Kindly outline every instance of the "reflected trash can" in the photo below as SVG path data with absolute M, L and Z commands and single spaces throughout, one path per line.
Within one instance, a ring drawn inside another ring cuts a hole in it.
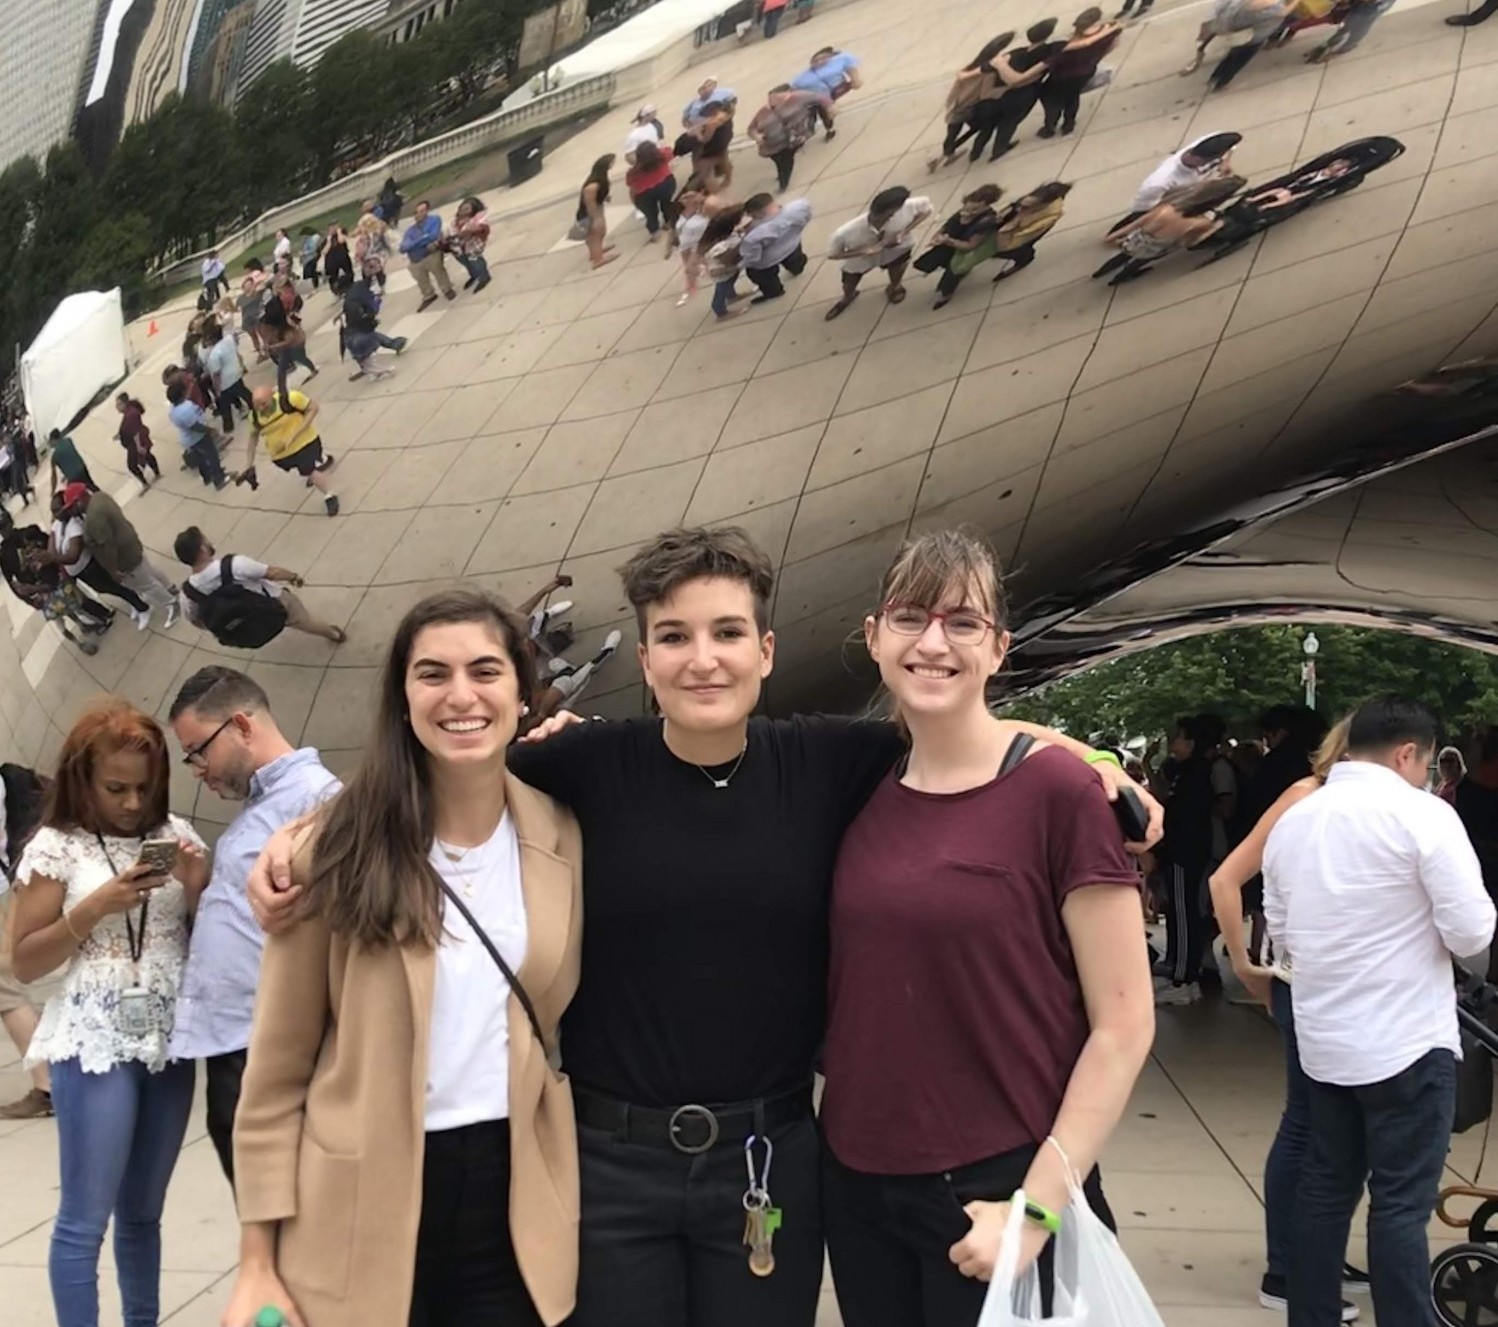
M 538 135 L 526 141 L 508 152 L 509 183 L 511 187 L 537 176 L 541 172 L 543 160 L 544 136 Z

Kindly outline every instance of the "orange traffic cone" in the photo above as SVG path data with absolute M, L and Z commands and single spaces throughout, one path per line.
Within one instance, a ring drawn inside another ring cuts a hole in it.
M 148 338 L 153 337 L 158 334 L 159 330 L 156 320 L 152 319 L 149 324 L 148 331 Z

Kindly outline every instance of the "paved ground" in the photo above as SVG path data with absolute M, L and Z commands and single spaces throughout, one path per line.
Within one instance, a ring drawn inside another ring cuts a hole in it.
M 923 282 L 896 308 L 872 288 L 840 322 L 823 322 L 838 273 L 817 257 L 787 297 L 716 329 L 703 299 L 676 308 L 677 275 L 622 207 L 611 213 L 622 260 L 595 274 L 563 236 L 586 164 L 623 141 L 627 111 L 562 146 L 540 178 L 503 197 L 490 290 L 419 314 L 408 274 L 392 279 L 386 329 L 413 339 L 392 380 L 350 385 L 316 295 L 311 352 L 326 369 L 314 385 L 345 515 L 328 521 L 314 495 L 264 466 L 261 489 L 211 494 L 179 470 L 157 383 L 186 319 L 179 311 L 133 331 L 143 365 L 129 386 L 147 402 L 167 478 L 126 508 L 164 568 L 177 530 L 198 523 L 223 551 L 247 552 L 306 573 L 313 610 L 349 627 L 344 647 L 290 634 L 242 662 L 267 686 L 284 727 L 347 769 L 362 739 L 377 659 L 398 615 L 432 586 L 462 575 L 518 600 L 560 568 L 574 576 L 579 658 L 615 626 L 634 634 L 612 570 L 632 545 L 673 521 L 740 521 L 775 552 L 781 565 L 775 703 L 786 706 L 823 688 L 894 544 L 910 529 L 971 519 L 987 527 L 1011 562 L 1085 567 L 1172 508 L 1189 482 L 1231 485 L 1237 467 L 1282 465 L 1318 415 L 1408 364 L 1414 373 L 1454 351 L 1450 319 L 1480 320 L 1498 264 L 1488 207 L 1498 196 L 1491 117 L 1498 102 L 1498 22 L 1460 34 L 1439 23 L 1445 6 L 1403 1 L 1354 57 L 1321 70 L 1299 60 L 1310 41 L 1260 57 L 1230 92 L 1203 102 L 1201 80 L 1176 77 L 1202 6 L 1168 8 L 1127 34 L 1113 87 L 1089 99 L 1079 134 L 1046 145 L 1029 138 L 999 166 L 926 174 L 949 76 L 994 29 L 1042 17 L 1038 0 L 935 0 L 915 11 L 895 0 L 863 0 L 720 59 L 711 70 L 745 97 L 792 73 L 812 45 L 833 41 L 862 55 L 868 88 L 845 101 L 837 141 L 806 148 L 794 183 L 818 208 L 807 251 L 890 182 L 928 192 L 942 215 L 967 187 L 994 178 L 1015 192 L 1057 176 L 1076 182 L 1065 220 L 1024 275 L 995 288 L 980 273 L 938 314 Z M 1247 1324 L 1260 1255 L 1258 1186 L 1280 1082 L 1268 1029 L 1240 1009 L 1173 1011 L 1163 1021 L 1158 1054 L 1110 1157 L 1111 1187 L 1134 1253 L 1173 1324 Z M 1085 279 L 1103 255 L 1097 238 L 1153 164 L 1192 135 L 1223 128 L 1244 132 L 1238 168 L 1259 179 L 1353 137 L 1395 133 L 1409 151 L 1354 195 L 1206 271 L 1173 270 L 1113 293 Z M 122 621 L 87 661 L 12 599 L 0 636 L 0 750 L 45 763 L 81 705 L 103 688 L 163 713 L 180 678 L 227 653 L 185 624 L 138 634 Z M 51 1124 L 0 1128 L 0 1299 L 8 1327 L 49 1322 L 43 1270 L 56 1173 Z M 199 1121 L 171 1193 L 166 1301 L 184 1327 L 214 1323 L 235 1249 L 229 1206 Z M 96 477 L 124 497 L 135 491 L 105 414 L 77 431 Z M 623 656 L 602 674 L 585 707 L 610 714 L 639 707 L 637 673 Z M 179 776 L 173 803 L 212 833 L 231 811 Z M 669 120 L 707 68 L 699 66 L 655 95 Z M 771 182 L 766 164 L 739 153 L 736 187 L 746 194 Z
M 1214 1004 L 1162 1012 L 1156 1051 L 1104 1162 L 1106 1190 L 1124 1231 L 1124 1244 L 1170 1327 L 1252 1327 L 1277 1321 L 1254 1301 L 1262 1265 L 1262 1171 L 1277 1120 L 1282 1077 L 1275 1034 L 1265 1019 L 1244 1008 Z M 199 1102 L 170 1192 L 164 1232 L 163 1321 L 171 1327 L 217 1327 L 238 1253 L 231 1199 L 207 1136 Z M 47 1248 L 57 1186 L 55 1127 L 46 1121 L 0 1125 L 0 1165 L 5 1201 L 0 1206 L 0 1296 L 6 1327 L 52 1327 L 46 1279 Z M 1482 1140 L 1480 1134 L 1457 1139 L 1448 1165 L 1448 1184 L 1471 1180 Z M 120 1327 L 106 1248 L 103 1327 Z M 0 1068 L 0 1096 L 7 1100 L 21 1091 L 22 1077 L 13 1062 Z M 839 1324 L 829 1279 L 824 1285 L 823 1327 Z M 1364 1256 L 1360 1218 L 1349 1256 Z M 1454 1232 L 1432 1225 L 1433 1239 L 1450 1243 Z

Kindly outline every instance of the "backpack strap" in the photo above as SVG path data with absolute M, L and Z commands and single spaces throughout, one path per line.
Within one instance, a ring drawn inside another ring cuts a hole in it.
M 235 582 L 232 570 L 232 554 L 225 554 L 220 561 L 221 582 L 223 587 L 232 586 Z
M 1022 732 L 1016 736 L 1010 745 L 998 770 L 1000 776 L 1006 774 L 1018 766 L 1029 754 L 1036 740 L 1031 734 Z

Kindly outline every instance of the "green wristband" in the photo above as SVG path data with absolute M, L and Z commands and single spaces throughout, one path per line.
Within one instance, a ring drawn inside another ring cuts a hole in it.
M 1085 757 L 1085 762 L 1091 765 L 1106 763 L 1122 768 L 1120 760 L 1113 752 L 1105 750 L 1095 750 Z
M 1042 1226 L 1052 1234 L 1057 1234 L 1061 1231 L 1062 1220 L 1060 1215 L 1032 1201 L 1027 1199 L 1025 1205 L 1025 1216 L 1027 1220 Z

